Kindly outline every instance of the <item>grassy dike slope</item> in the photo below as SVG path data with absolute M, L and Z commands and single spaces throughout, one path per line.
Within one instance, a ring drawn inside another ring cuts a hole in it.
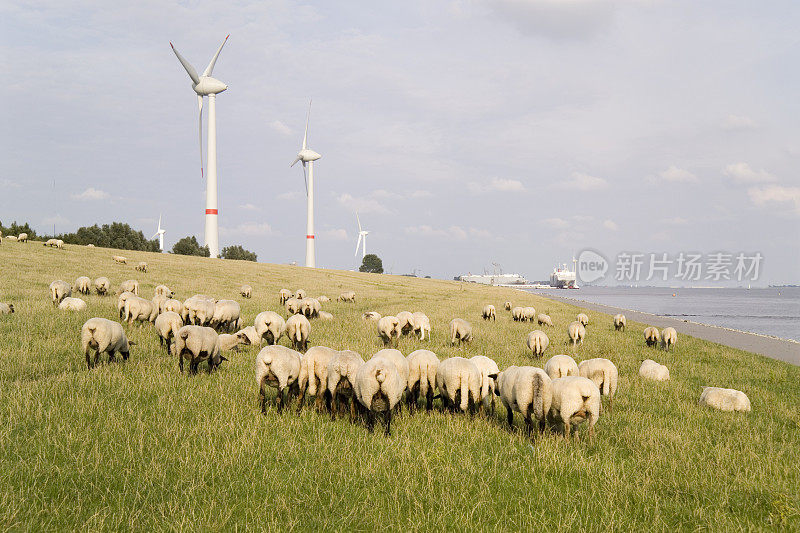
M 130 360 L 87 371 L 79 342 L 80 325 L 92 315 L 115 319 L 115 297 L 88 296 L 89 312 L 69 314 L 53 309 L 46 286 L 55 279 L 108 275 L 115 291 L 121 280 L 139 279 L 144 297 L 152 295 L 154 285 L 166 283 L 183 299 L 200 292 L 241 301 L 247 324 L 262 310 L 280 310 L 276 293 L 283 287 L 333 297 L 351 288 L 359 296 L 356 304 L 325 303 L 335 321 L 312 323 L 311 344 L 354 349 L 367 358 L 381 347 L 373 326 L 359 319 L 366 309 L 388 314 L 404 310 L 427 312 L 433 324 L 432 341 L 401 340 L 404 355 L 420 347 L 432 348 L 441 358 L 485 354 L 504 367 L 515 363 L 542 366 L 548 356 L 573 352 L 566 345 L 566 327 L 579 309 L 512 290 L 440 281 L 132 252 L 127 266 L 111 262 L 112 250 L 68 246 L 63 250 L 6 242 L 0 246 L 0 300 L 15 304 L 17 313 L 0 318 L 0 529 L 63 530 L 224 530 L 246 526 L 268 529 L 439 530 L 592 530 L 800 529 L 800 368 L 692 338 L 681 337 L 674 354 L 646 348 L 642 339 L 643 324 L 631 323 L 625 333 L 614 333 L 610 316 L 592 312 L 585 342 L 575 358 L 610 357 L 620 369 L 620 386 L 613 413 L 600 417 L 594 442 L 544 435 L 534 443 L 506 428 L 502 407 L 491 420 L 426 412 L 396 417 L 391 438 L 312 412 L 260 415 L 253 374 L 256 347 L 233 356 L 216 374 L 179 375 L 177 361 L 160 349 L 152 326 L 126 328 L 135 342 Z M 555 323 L 545 360 L 532 360 L 525 354 L 524 337 L 535 326 L 513 322 L 502 306 L 505 299 L 550 313 Z M 704 384 L 744 389 L 752 401 L 752 414 L 713 413 L 696 405 Z M 447 345 L 447 323 L 456 316 L 472 322 L 476 340 L 464 351 Z M 637 373 L 640 362 L 648 356 L 668 365 L 673 379 L 667 383 L 642 382 Z M 497 323 L 483 323 L 479 313 L 486 302 L 498 307 Z M 237 296 L 242 282 L 255 287 L 250 301 Z M 147 275 L 133 270 L 139 259 L 150 263 Z

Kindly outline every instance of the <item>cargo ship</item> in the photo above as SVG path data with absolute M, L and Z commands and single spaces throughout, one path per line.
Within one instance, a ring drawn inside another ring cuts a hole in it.
M 567 263 L 556 266 L 550 276 L 550 286 L 555 288 L 566 289 L 577 289 L 576 274 L 575 267 L 571 270 L 569 269 Z M 573 258 L 573 265 L 577 261 Z

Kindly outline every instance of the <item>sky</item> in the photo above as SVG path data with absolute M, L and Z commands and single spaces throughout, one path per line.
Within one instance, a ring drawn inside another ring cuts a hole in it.
M 757 253 L 764 256 L 759 283 L 800 283 L 800 32 L 800 6 L 796 2 L 611 0 L 507 0 L 295 2 L 291 1 L 183 2 L 5 1 L 0 6 L 0 65 L 5 75 L 0 88 L 0 222 L 27 221 L 40 232 L 67 232 L 92 223 L 127 222 L 150 238 L 162 213 L 167 248 L 184 235 L 204 236 L 205 182 L 200 176 L 196 100 L 189 78 L 170 49 L 170 41 L 201 72 L 227 34 L 231 34 L 213 73 L 230 87 L 216 98 L 221 247 L 240 243 L 265 262 L 304 262 L 306 206 L 302 169 L 289 166 L 300 147 L 309 99 L 313 100 L 308 146 L 323 155 L 315 165 L 317 266 L 356 269 L 356 210 L 369 233 L 366 251 L 379 254 L 387 271 L 445 278 L 492 269 L 492 262 L 536 280 L 546 278 L 554 266 L 589 248 L 611 259 L 621 253 Z

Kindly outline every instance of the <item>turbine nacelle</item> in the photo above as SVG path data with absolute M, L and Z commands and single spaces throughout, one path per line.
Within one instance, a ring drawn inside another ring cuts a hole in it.
M 207 96 L 213 94 L 217 94 L 225 91 L 228 87 L 226 84 L 215 78 L 208 76 L 201 76 L 199 83 L 193 83 L 192 86 L 193 90 L 200 96 Z
M 321 155 L 312 150 L 308 149 L 302 149 L 297 156 L 297 160 L 301 161 L 304 163 L 312 162 L 321 158 Z

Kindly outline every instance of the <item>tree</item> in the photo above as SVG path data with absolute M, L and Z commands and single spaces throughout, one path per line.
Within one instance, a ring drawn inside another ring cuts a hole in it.
M 22 233 L 27 233 L 30 240 L 35 240 L 37 236 L 36 232 L 30 227 L 28 223 L 25 223 L 21 225 L 14 221 L 10 226 L 4 227 L 0 221 L 0 232 L 5 236 L 11 235 L 16 236 Z
M 74 233 L 63 234 L 58 237 L 67 243 L 83 245 L 92 244 L 99 247 L 155 252 L 159 251 L 158 240 L 147 240 L 142 232 L 134 230 L 128 223 L 114 222 L 109 224 L 81 227 Z
M 206 257 L 210 257 L 210 252 L 208 246 L 201 247 L 195 236 L 185 237 L 176 242 L 172 249 L 172 254 L 199 256 Z
M 232 245 L 222 249 L 221 256 L 223 259 L 236 260 L 257 261 L 257 254 L 245 249 L 240 245 Z
M 382 260 L 375 254 L 366 254 L 363 259 L 362 264 L 359 269 L 360 272 L 380 273 L 384 272 L 382 264 Z

